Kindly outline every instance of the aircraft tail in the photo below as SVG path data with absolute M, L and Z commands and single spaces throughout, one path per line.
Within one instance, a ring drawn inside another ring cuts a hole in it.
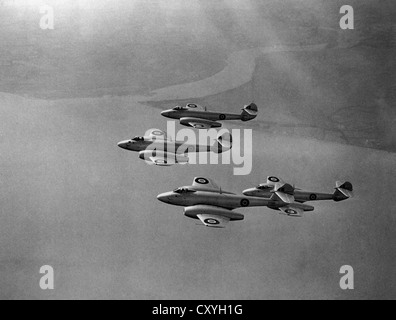
M 333 196 L 333 200 L 337 202 L 343 201 L 354 197 L 353 190 L 353 185 L 349 182 L 344 182 L 346 183 L 341 182 L 337 182 L 336 185 L 336 190 Z
M 225 133 L 223 134 L 218 136 L 218 137 L 215 141 L 215 142 L 211 148 L 211 151 L 219 154 L 230 150 L 231 148 L 232 150 L 233 139 L 231 134 L 229 133 Z
M 242 121 L 248 121 L 252 120 L 256 118 L 258 114 L 258 108 L 256 104 L 254 103 L 244 107 L 242 110 L 241 117 L 242 117 Z

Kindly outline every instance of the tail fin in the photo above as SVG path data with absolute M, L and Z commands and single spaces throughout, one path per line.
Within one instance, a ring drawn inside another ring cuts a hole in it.
M 333 196 L 333 200 L 337 202 L 343 201 L 354 197 L 353 190 L 353 185 L 349 182 L 344 182 L 346 183 L 341 182 L 337 182 L 336 185 L 336 190 Z
M 214 145 L 211 147 L 211 151 L 219 154 L 230 150 L 231 148 L 232 150 L 233 139 L 231 134 L 229 133 L 225 133 L 223 134 L 218 136 L 218 137 L 215 141 Z
M 254 103 L 244 107 L 241 114 L 242 121 L 248 121 L 252 120 L 256 118 L 258 114 L 258 108 L 256 104 Z

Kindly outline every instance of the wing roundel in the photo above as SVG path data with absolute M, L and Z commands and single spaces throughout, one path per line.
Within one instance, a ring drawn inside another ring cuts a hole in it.
M 217 228 L 225 228 L 230 221 L 230 219 L 226 217 L 213 215 L 207 214 L 201 214 L 197 216 L 206 227 Z
M 205 111 L 207 111 L 207 108 L 195 103 L 188 103 L 186 106 L 186 108 L 191 109 L 199 109 Z
M 167 138 L 167 133 L 161 130 L 155 129 L 151 129 L 153 130 L 149 130 L 147 136 L 152 139 L 166 140 Z
M 194 178 L 193 187 L 197 188 L 210 189 L 218 190 L 220 189 L 218 185 L 212 180 L 208 178 L 199 177 L 195 177 L 197 178 Z
M 198 205 L 194 206 L 185 208 L 185 215 L 190 218 L 195 219 L 199 219 L 204 225 L 208 227 L 219 228 L 223 228 L 231 221 L 241 221 L 245 219 L 243 215 L 228 209 L 213 206 L 205 205 Z
M 267 178 L 267 184 L 269 185 L 276 186 L 277 184 L 281 184 L 281 185 L 285 184 L 280 178 L 273 176 L 271 176 Z
M 188 117 L 184 117 L 180 119 L 180 124 L 185 125 L 183 126 L 192 127 L 198 129 L 205 129 L 218 128 L 222 127 L 222 124 L 215 121 L 205 119 L 201 118 Z
M 281 213 L 290 217 L 303 217 L 304 211 L 303 209 L 296 207 L 292 205 L 291 205 L 284 207 L 280 208 L 280 211 L 283 212 Z

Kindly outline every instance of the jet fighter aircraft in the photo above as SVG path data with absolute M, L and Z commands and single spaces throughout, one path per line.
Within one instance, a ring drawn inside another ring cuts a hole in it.
M 337 182 L 336 185 L 335 192 L 332 194 L 321 193 L 304 191 L 296 188 L 276 177 L 267 177 L 267 183 L 259 185 L 258 187 L 246 190 L 242 193 L 247 196 L 269 198 L 282 201 L 285 205 L 282 207 L 274 207 L 275 210 L 280 210 L 285 214 L 291 216 L 302 216 L 304 211 L 311 211 L 309 210 L 305 210 L 305 205 L 302 204 L 309 201 L 314 201 L 333 200 L 336 202 L 340 202 L 354 197 L 352 184 L 349 182 Z
M 222 127 L 222 124 L 217 121 L 234 120 L 240 120 L 245 122 L 252 120 L 256 118 L 258 113 L 258 109 L 257 105 L 253 103 L 243 108 L 241 114 L 234 114 L 214 112 L 210 112 L 205 108 L 196 104 L 190 103 L 184 107 L 178 106 L 170 110 L 162 111 L 162 116 L 173 119 L 179 119 L 181 124 L 185 126 L 192 127 L 198 129 L 204 129 L 217 128 Z
M 272 192 L 268 193 L 268 198 L 263 195 L 254 197 L 247 195 L 237 195 L 233 193 L 225 191 L 218 187 L 213 180 L 205 178 L 195 178 L 192 186 L 182 187 L 170 192 L 162 194 L 157 197 L 159 201 L 172 205 L 185 207 L 184 212 L 185 216 L 194 219 L 200 220 L 205 226 L 215 228 L 225 228 L 230 221 L 239 221 L 244 220 L 244 215 L 233 211 L 238 208 L 255 207 L 267 207 L 274 210 L 280 211 L 282 215 L 293 217 L 302 217 L 304 212 L 314 211 L 314 207 L 301 203 L 305 201 L 297 202 L 291 192 L 294 188 L 289 185 L 282 183 L 280 179 L 270 176 L 268 185 L 272 185 Z M 351 183 L 346 183 L 339 186 L 336 192 L 333 196 L 335 201 L 340 201 L 345 200 L 353 196 Z M 315 194 L 320 198 L 321 194 Z
M 228 133 L 218 136 L 213 145 L 209 146 L 187 144 L 181 141 L 173 141 L 167 137 L 165 132 L 158 130 L 152 130 L 148 136 L 144 137 L 136 137 L 130 140 L 123 141 L 117 144 L 121 148 L 130 151 L 139 152 L 139 158 L 143 160 L 149 161 L 158 166 L 171 166 L 177 164 L 185 164 L 189 163 L 189 159 L 188 154 L 192 153 L 207 152 L 213 152 L 219 154 L 229 151 L 232 147 L 232 135 Z
M 270 199 L 247 197 L 240 195 L 236 195 L 230 192 L 225 191 L 218 187 L 215 182 L 210 179 L 204 178 L 195 178 L 192 186 L 178 188 L 172 192 L 165 193 L 158 196 L 159 201 L 172 205 L 185 207 L 184 212 L 185 216 L 193 219 L 200 220 L 205 226 L 215 228 L 225 228 L 230 221 L 239 221 L 244 220 L 244 215 L 233 211 L 234 209 L 248 207 L 267 206 L 271 201 Z

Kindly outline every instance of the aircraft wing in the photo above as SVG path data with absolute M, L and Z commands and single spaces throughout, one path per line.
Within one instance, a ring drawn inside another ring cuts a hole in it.
M 267 178 L 267 185 L 273 186 L 276 189 L 278 189 L 287 183 L 285 182 L 279 178 L 272 176 Z
M 193 185 L 194 189 L 200 190 L 206 190 L 211 189 L 216 190 L 220 190 L 219 186 L 211 179 L 207 178 L 197 177 L 194 179 Z
M 225 228 L 228 224 L 230 222 L 230 218 L 214 214 L 210 214 L 210 212 L 206 213 L 208 214 L 201 214 L 197 215 L 197 216 L 206 227 L 217 228 Z
M 295 206 L 294 207 L 292 203 L 291 205 L 284 207 L 280 208 L 281 211 L 286 215 L 292 217 L 302 217 L 304 213 L 304 210 Z
M 198 129 L 205 129 L 218 128 L 222 126 L 221 123 L 214 121 L 201 118 L 191 117 L 184 117 L 179 120 L 182 125 L 192 127 Z
M 244 215 L 241 214 L 228 209 L 214 206 L 206 205 L 198 205 L 194 206 L 184 208 L 184 213 L 187 217 L 195 219 L 199 219 L 205 226 L 215 228 L 224 228 L 231 221 L 240 221 L 244 220 Z
M 273 186 L 276 196 L 285 203 L 294 203 L 295 199 L 294 194 L 295 188 L 289 184 L 279 178 L 273 176 L 267 178 L 267 185 L 272 186 Z
M 188 156 L 180 155 L 159 151 L 153 153 L 152 155 L 144 157 L 144 153 L 148 151 L 143 151 L 143 158 L 141 159 L 147 159 L 147 158 L 153 163 L 158 166 L 171 166 L 177 164 L 185 165 L 189 163 L 189 159 Z
M 195 103 L 188 103 L 186 106 L 186 108 L 191 109 L 197 109 L 205 111 L 207 111 L 207 108 Z
M 275 193 L 284 203 L 288 203 L 291 204 L 295 202 L 295 197 L 291 195 L 281 192 L 277 191 L 279 192 L 275 192 Z
M 167 140 L 167 133 L 161 130 L 153 129 L 155 130 L 150 130 L 148 134 L 148 137 L 152 139 L 156 139 Z
M 348 198 L 354 198 L 353 187 L 351 183 L 344 183 L 342 182 L 337 181 L 336 185 L 336 189 Z M 348 189 L 348 184 L 351 186 Z
M 157 157 L 151 157 L 149 158 L 151 162 L 158 166 L 164 166 L 162 167 L 168 166 L 172 166 L 176 164 L 176 161 L 175 161 L 171 159 L 166 159 L 163 157 L 155 156 Z
M 189 125 L 192 127 L 196 129 L 211 129 L 212 127 L 211 125 L 206 123 L 200 122 L 196 120 L 195 121 L 191 121 L 190 120 Z

